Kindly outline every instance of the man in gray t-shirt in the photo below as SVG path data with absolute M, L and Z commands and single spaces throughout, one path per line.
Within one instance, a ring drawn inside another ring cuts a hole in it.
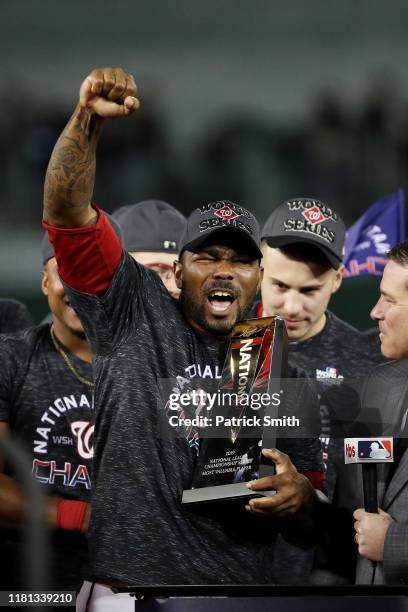
M 44 512 L 50 532 L 47 586 L 55 590 L 78 590 L 89 572 L 88 548 L 85 534 L 89 522 L 92 467 L 94 421 L 93 385 L 90 348 L 86 340 L 81 322 L 71 306 L 60 279 L 52 247 L 44 236 L 42 252 L 43 256 L 42 291 L 47 297 L 52 317 L 51 321 L 17 333 L 0 335 L 0 436 L 10 436 L 19 442 L 29 458 L 32 477 L 39 485 L 44 495 Z M 7 559 L 0 577 L 0 590 L 24 590 L 29 584 L 29 577 L 24 564 L 24 540 L 21 528 L 27 525 L 27 502 L 26 493 L 12 464 L 8 464 L 7 457 L 0 453 L 0 523 L 7 526 L 0 534 L 2 558 Z
M 296 471 L 315 472 L 321 470 L 319 439 L 311 433 L 298 440 L 287 440 L 285 449 L 290 455 L 275 450 L 263 451 L 276 466 L 276 475 L 250 483 L 252 490 L 277 489 L 276 496 L 251 500 L 239 516 L 231 512 L 227 519 L 202 517 L 185 511 L 180 502 L 182 490 L 190 487 L 200 445 L 195 431 L 187 426 L 183 437 L 160 435 L 166 425 L 166 411 L 158 392 L 158 379 L 175 379 L 182 389 L 199 373 L 204 378 L 219 378 L 233 325 L 249 311 L 261 281 L 259 227 L 250 211 L 225 200 L 202 206 L 190 214 L 175 268 L 175 278 L 181 293 L 179 302 L 171 297 L 155 273 L 139 264 L 124 252 L 105 215 L 90 203 L 95 167 L 95 151 L 104 118 L 131 114 L 138 106 L 133 78 L 119 69 L 95 69 L 81 85 L 79 104 L 54 149 L 48 169 L 45 186 L 44 224 L 54 245 L 60 272 L 71 300 L 84 325 L 94 355 L 96 418 L 92 515 L 90 539 L 93 578 L 100 584 L 116 588 L 132 584 L 170 584 L 263 583 L 276 582 L 275 544 L 277 533 L 286 527 L 288 532 L 305 530 L 311 519 L 316 494 L 308 478 Z M 310 397 L 310 389 L 297 378 L 297 394 L 307 403 Z
M 344 429 L 356 416 L 357 407 L 349 399 L 355 395 L 349 387 L 354 387 L 374 366 L 384 360 L 379 349 L 372 340 L 328 310 L 331 297 L 341 287 L 345 236 L 345 227 L 340 215 L 326 203 L 314 198 L 299 197 L 286 200 L 271 213 L 262 230 L 262 246 L 264 273 L 261 289 L 262 293 L 262 304 L 256 308 L 258 316 L 280 315 L 285 320 L 289 338 L 289 359 L 304 370 L 310 379 L 315 379 L 319 388 L 322 428 L 321 437 L 324 460 L 327 468 L 326 477 L 328 495 L 331 500 L 336 500 L 336 483 L 339 471 L 344 470 L 344 452 L 343 447 Z M 315 565 L 326 568 L 316 575 L 316 582 L 352 580 L 355 552 L 351 527 L 348 532 L 350 545 L 345 557 L 338 553 L 338 547 L 333 546 L 334 554 L 321 552 Z M 328 558 L 336 573 L 326 574 Z M 348 537 L 341 533 L 342 545 Z M 342 384 L 341 393 L 336 392 Z

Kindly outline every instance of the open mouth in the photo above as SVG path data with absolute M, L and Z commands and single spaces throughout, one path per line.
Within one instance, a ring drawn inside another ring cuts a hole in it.
M 214 315 L 223 315 L 228 314 L 235 300 L 235 298 L 231 292 L 223 290 L 212 290 L 208 296 L 208 300 L 210 308 L 211 313 Z

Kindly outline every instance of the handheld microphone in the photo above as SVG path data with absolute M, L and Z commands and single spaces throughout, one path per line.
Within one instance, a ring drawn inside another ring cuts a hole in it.
M 377 438 L 348 438 L 344 439 L 344 455 L 346 464 L 355 463 L 362 463 L 364 503 L 364 507 L 367 512 L 378 513 L 377 476 L 376 463 L 388 463 L 394 461 L 393 445 L 393 437 L 379 437 Z

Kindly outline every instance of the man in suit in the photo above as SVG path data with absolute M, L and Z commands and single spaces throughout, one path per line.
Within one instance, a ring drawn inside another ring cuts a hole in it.
M 377 366 L 367 378 L 362 391 L 361 400 L 364 411 L 369 410 L 371 414 L 381 413 L 382 435 L 393 435 L 395 445 L 394 464 L 378 464 L 378 491 L 379 513 L 369 513 L 359 507 L 354 513 L 356 534 L 355 539 L 358 546 L 359 558 L 357 566 L 356 584 L 408 584 L 408 454 L 407 450 L 408 378 L 408 240 L 393 248 L 389 254 L 389 260 L 385 268 L 380 287 L 380 298 L 371 313 L 371 317 L 378 322 L 381 350 L 384 356 L 393 361 Z M 362 492 L 361 481 L 357 489 Z

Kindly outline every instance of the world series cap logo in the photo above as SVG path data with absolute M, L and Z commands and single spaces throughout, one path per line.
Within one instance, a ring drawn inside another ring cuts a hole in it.
M 302 215 L 313 225 L 326 221 L 326 217 L 317 206 L 312 207 L 312 208 L 302 211 Z
M 215 211 L 214 214 L 219 217 L 223 219 L 229 219 L 227 220 L 233 219 L 239 216 L 240 216 L 240 214 L 235 212 L 233 209 L 226 205 L 222 208 Z

